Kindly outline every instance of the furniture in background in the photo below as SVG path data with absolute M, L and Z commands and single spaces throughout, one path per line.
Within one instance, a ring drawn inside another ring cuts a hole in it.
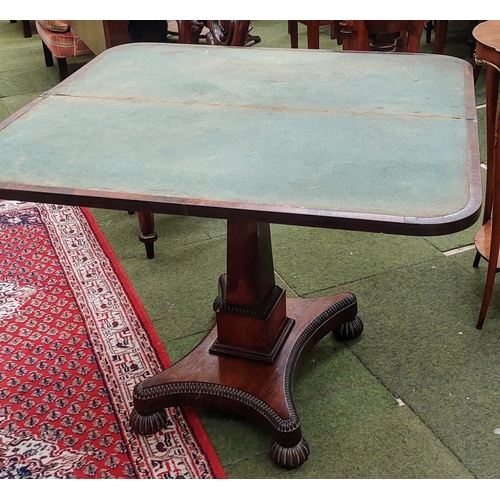
M 314 20 L 288 20 L 288 32 L 290 36 L 291 44 L 291 48 L 298 48 L 298 22 L 306 26 L 307 42 L 307 49 L 319 49 L 320 31 L 320 26 L 330 26 L 330 35 L 333 40 L 335 37 L 335 25 L 336 21 Z
M 434 23 L 435 35 L 433 49 L 433 53 L 438 54 L 443 54 L 445 42 L 446 42 L 446 38 L 448 26 L 448 20 L 435 20 Z
M 437 54 L 441 54 L 443 53 L 447 35 L 449 20 L 437 20 L 435 21 L 428 21 L 425 26 L 426 34 L 426 43 L 431 43 L 431 34 L 433 29 L 435 32 L 433 46 L 433 53 Z M 472 33 L 473 30 L 478 23 L 483 21 L 469 21 L 470 25 L 470 36 L 469 40 L 470 50 L 470 57 L 473 57 L 475 42 Z
M 210 38 L 212 32 L 218 33 L 218 37 L 221 42 L 225 39 L 226 43 L 219 43 L 216 45 L 239 45 L 239 43 L 234 43 L 231 31 L 233 29 L 232 24 L 236 21 L 169 21 L 167 33 L 168 37 L 177 39 L 174 41 L 179 41 L 179 23 L 193 23 L 194 31 L 200 34 L 195 36 L 192 42 L 188 36 L 187 42 L 184 34 L 183 37 L 183 41 L 180 43 L 198 43 L 202 40 L 207 40 L 207 34 Z M 253 27 L 251 23 L 249 23 L 247 33 L 245 37 L 244 45 L 247 46 L 262 42 L 260 36 L 251 34 Z M 214 26 L 214 22 L 218 24 L 218 27 Z
M 261 40 L 259 36 L 251 35 L 252 26 L 250 21 L 246 21 L 224 20 L 220 21 L 212 20 L 201 21 L 191 20 L 176 20 L 177 28 L 177 34 L 179 43 L 198 44 L 201 40 L 205 40 L 208 45 L 246 46 L 252 44 L 259 43 Z M 169 34 L 175 34 L 175 30 L 170 30 Z
M 320 339 L 332 331 L 339 340 L 353 340 L 363 331 L 355 296 L 348 292 L 317 298 L 291 298 L 275 283 L 270 223 L 421 236 L 452 233 L 469 227 L 479 218 L 482 196 L 477 123 L 471 65 L 461 60 L 428 54 L 363 53 L 348 51 L 308 51 L 269 49 L 237 50 L 233 48 L 171 44 L 128 44 L 100 54 L 83 68 L 0 124 L 0 198 L 223 219 L 227 220 L 227 268 L 219 280 L 219 292 L 214 304 L 216 325 L 195 349 L 168 369 L 145 380 L 136 380 L 130 424 L 138 434 L 154 433 L 168 422 L 163 408 L 173 406 L 210 406 L 246 417 L 262 427 L 273 437 L 272 457 L 281 467 L 299 467 L 310 455 L 293 398 L 293 379 L 297 364 Z M 70 127 L 78 131 L 78 138 L 59 132 Z
M 47 66 L 53 66 L 53 56 L 57 59 L 61 81 L 68 76 L 68 71 L 66 58 L 92 54 L 96 56 L 108 48 L 127 43 L 132 41 L 128 28 L 129 21 L 119 20 L 68 20 L 66 21 L 36 21 L 37 30 L 42 40 L 45 58 Z
M 128 25 L 129 21 L 125 20 L 69 20 L 68 23 L 73 32 L 89 47 L 93 54 L 97 56 L 105 50 L 112 47 L 126 43 L 132 42 L 128 29 Z
M 426 33 L 426 43 L 431 43 L 431 33 L 434 28 L 435 32 L 433 46 L 433 54 L 443 54 L 446 41 L 449 21 L 445 20 L 437 20 L 435 21 L 428 21 L 425 27 Z M 474 52 L 475 43 L 473 35 L 472 37 L 472 32 L 476 25 L 484 21 L 469 21 L 470 25 L 470 36 L 469 40 L 470 52 L 470 57 L 473 58 L 472 64 L 474 69 L 474 81 L 476 82 L 480 75 L 482 66 L 475 63 Z
M 23 20 L 22 23 L 23 35 L 25 38 L 29 38 L 32 37 L 32 33 L 30 21 L 28 20 Z M 9 21 L 12 23 L 16 23 L 18 21 L 14 20 Z
M 76 34 L 71 28 L 68 21 L 62 20 L 36 20 L 35 22 L 37 31 L 42 41 L 42 45 L 45 59 L 46 66 L 53 66 L 54 63 L 53 58 L 57 60 L 59 75 L 61 81 L 68 77 L 69 73 L 66 58 L 69 57 L 75 57 L 93 54 L 89 48 Z
M 343 50 L 370 51 L 386 51 L 408 52 L 415 53 L 419 51 L 421 37 L 426 21 L 352 21 L 346 20 L 340 22 L 340 38 Z
M 486 21 L 476 26 L 472 33 L 476 41 L 475 58 L 478 65 L 486 65 L 486 89 L 487 141 L 487 169 L 486 188 L 482 226 L 477 232 L 475 236 L 476 255 L 473 264 L 477 268 L 482 257 L 488 262 L 487 275 L 480 312 L 477 323 L 477 328 L 482 329 L 491 298 L 496 274 L 500 268 L 499 254 L 500 242 L 500 142 L 498 138 L 498 133 L 500 129 L 500 119 L 498 98 L 500 61 L 500 21 Z
M 329 25 L 331 30 L 331 39 L 337 38 L 337 43 L 345 50 L 372 51 L 388 51 L 419 52 L 420 40 L 426 21 L 365 21 L 361 20 L 355 21 L 344 20 L 338 21 L 310 21 L 288 21 L 288 31 L 290 35 L 292 48 L 298 48 L 298 23 L 306 24 L 307 30 L 308 48 L 319 49 L 319 30 L 321 26 Z
M 426 34 L 426 43 L 429 44 L 431 43 L 432 33 L 434 30 L 434 40 L 432 49 L 434 54 L 442 54 L 444 49 L 448 25 L 448 21 L 444 20 L 430 20 L 425 23 L 424 29 Z

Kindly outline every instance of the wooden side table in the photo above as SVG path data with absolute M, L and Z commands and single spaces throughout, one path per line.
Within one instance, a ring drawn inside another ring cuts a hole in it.
M 500 163 L 500 154 L 499 145 L 496 139 L 498 131 L 498 96 L 500 68 L 500 21 L 487 21 L 478 25 L 473 31 L 473 36 L 476 41 L 475 59 L 477 64 L 487 65 L 486 86 L 487 134 L 487 174 L 483 224 L 476 234 L 475 239 L 475 244 L 477 251 L 473 265 L 477 268 L 481 257 L 488 261 L 488 270 L 482 304 L 477 324 L 478 329 L 482 328 L 491 297 L 496 272 L 500 269 L 500 263 L 498 262 L 500 242 L 500 217 L 492 217 L 493 207 L 500 207 L 500 177 L 497 173 Z

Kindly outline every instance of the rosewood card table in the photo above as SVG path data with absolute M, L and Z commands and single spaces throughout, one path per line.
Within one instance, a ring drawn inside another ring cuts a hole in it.
M 138 433 L 153 433 L 165 424 L 165 406 L 208 405 L 247 417 L 266 429 L 273 437 L 272 456 L 277 463 L 288 468 L 300 466 L 310 454 L 293 401 L 292 378 L 299 359 L 329 331 L 342 340 L 354 339 L 363 331 L 354 294 L 346 293 L 315 299 L 289 299 L 275 281 L 269 223 L 413 235 L 438 235 L 462 230 L 477 221 L 482 200 L 472 66 L 461 60 L 441 55 L 364 53 L 156 44 L 129 44 L 107 50 L 75 74 L 0 124 L 0 198 L 227 219 L 227 272 L 219 278 L 219 293 L 215 300 L 216 326 L 190 354 L 168 369 L 136 385 L 130 424 Z

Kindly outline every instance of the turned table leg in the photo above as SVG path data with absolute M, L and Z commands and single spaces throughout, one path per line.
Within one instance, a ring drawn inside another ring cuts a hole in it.
M 140 242 L 144 243 L 146 250 L 147 258 L 150 259 L 154 258 L 154 242 L 157 240 L 158 236 L 154 228 L 154 213 L 148 212 L 138 212 L 138 218 L 140 230 L 139 239 Z

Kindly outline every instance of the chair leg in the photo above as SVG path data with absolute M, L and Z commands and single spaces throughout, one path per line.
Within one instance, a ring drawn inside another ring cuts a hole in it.
M 407 39 L 406 48 L 407 46 L 407 51 L 411 53 L 415 53 L 419 52 L 421 37 L 422 39 L 422 32 L 424 28 L 424 23 L 421 21 L 415 21 L 410 24 L 407 34 L 406 32 Z
M 57 60 L 59 73 L 60 81 L 62 81 L 68 77 L 69 76 L 69 72 L 66 58 L 56 58 Z
M 201 33 L 203 29 L 204 25 L 200 22 L 195 20 L 177 20 L 178 32 L 178 43 L 187 44 L 198 44 L 200 39 Z
M 426 38 L 426 42 L 428 45 L 431 41 L 431 35 L 432 31 L 434 28 L 433 21 L 428 21 L 425 25 Z
M 307 37 L 308 49 L 319 49 L 319 25 L 315 23 L 312 24 L 307 26 Z
M 291 44 L 291 48 L 298 48 L 298 23 L 299 22 L 291 20 L 293 21 L 288 20 L 288 31 L 290 35 Z
M 488 268 L 486 282 L 483 297 L 482 303 L 476 327 L 476 329 L 482 329 L 491 298 L 492 294 L 496 271 L 497 262 L 490 261 L 488 264 Z
M 52 54 L 50 50 L 42 40 L 42 44 L 45 61 L 47 67 L 53 66 L 54 64 L 53 58 Z
M 481 255 L 477 250 L 476 253 L 473 263 L 473 267 L 475 267 L 477 268 L 479 264 L 481 257 Z
M 435 36 L 433 50 L 433 54 L 443 54 L 447 33 L 448 21 L 435 21 Z
M 154 229 L 154 213 L 148 212 L 138 212 L 138 217 L 140 230 L 139 239 L 145 245 L 146 249 L 147 258 L 150 259 L 154 258 L 154 242 L 157 240 L 158 236 Z
M 33 37 L 32 36 L 32 34 L 30 22 L 29 20 L 26 20 L 22 21 L 23 30 L 23 34 L 25 38 Z
M 336 20 L 338 21 L 333 21 L 332 28 L 333 32 L 334 30 L 336 41 L 337 41 L 337 45 L 342 45 L 342 35 L 341 30 L 340 21 Z

